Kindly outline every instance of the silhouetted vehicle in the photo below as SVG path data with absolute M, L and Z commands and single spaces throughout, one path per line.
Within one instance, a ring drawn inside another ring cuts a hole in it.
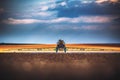
M 64 50 L 65 54 L 66 52 L 65 42 L 64 41 L 60 39 L 61 40 L 58 40 L 56 48 L 56 53 L 59 51 L 57 50 L 62 51 Z

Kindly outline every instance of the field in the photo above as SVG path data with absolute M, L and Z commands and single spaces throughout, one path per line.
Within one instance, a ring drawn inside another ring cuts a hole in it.
M 56 44 L 0 44 L 0 80 L 120 80 L 120 45 L 118 44 L 66 44 L 67 49 L 67 53 L 62 52 L 64 51 L 59 51 L 57 54 L 55 51 Z
M 27 52 L 32 53 L 34 52 L 35 53 L 39 52 L 37 53 L 43 52 L 41 53 L 46 52 L 50 52 L 48 53 L 52 52 L 51 53 L 55 52 L 56 44 L 1 44 L 0 47 L 0 53 L 12 53 L 10 52 L 15 53 L 20 53 L 18 52 L 22 53 L 20 52 L 26 53 L 24 52 L 29 53 Z M 116 52 L 114 53 L 118 52 L 119 54 L 120 50 L 120 44 L 66 44 L 67 49 L 67 53 L 76 52 L 80 53 L 80 52 L 84 53 L 83 52 L 87 53 L 85 52 L 105 52 L 103 53 L 107 52 L 109 53 L 113 52 L 111 53 Z
M 0 57 L 0 80 L 120 80 L 120 54 L 118 53 L 113 54 L 115 53 L 110 54 L 106 53 L 100 54 L 102 53 L 87 53 L 89 54 L 81 53 L 61 53 L 57 54 L 53 53 L 49 54 L 50 53 L 43 54 L 45 53 L 25 53 L 27 54 L 21 53 L 16 53 L 12 54 L 10 53 L 2 54 L 1 52 Z

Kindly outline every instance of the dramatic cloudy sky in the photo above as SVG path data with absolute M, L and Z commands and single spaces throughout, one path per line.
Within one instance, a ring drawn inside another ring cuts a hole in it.
M 120 1 L 118 0 L 0 0 L 0 44 L 1 42 L 10 43 L 56 43 L 58 39 L 62 39 L 66 41 L 66 43 L 120 43 Z

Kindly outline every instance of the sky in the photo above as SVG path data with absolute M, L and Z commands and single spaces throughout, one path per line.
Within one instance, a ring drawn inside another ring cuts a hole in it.
M 56 43 L 59 39 L 63 39 L 66 43 L 120 43 L 120 0 L 0 0 L 0 43 L 32 43 L 45 44 L 49 44 Z

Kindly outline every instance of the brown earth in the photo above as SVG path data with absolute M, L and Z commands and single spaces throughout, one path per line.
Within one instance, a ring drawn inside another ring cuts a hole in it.
M 86 53 L 88 54 L 82 53 L 68 53 L 70 54 L 62 53 L 57 53 L 59 54 L 51 53 L 52 54 L 46 53 L 25 53 L 27 54 L 22 53 L 16 54 L 18 53 L 13 54 L 7 53 L 5 54 L 0 54 L 0 80 L 120 80 L 120 53 L 114 53 L 108 54 L 101 53 L 103 54 L 97 53 Z

